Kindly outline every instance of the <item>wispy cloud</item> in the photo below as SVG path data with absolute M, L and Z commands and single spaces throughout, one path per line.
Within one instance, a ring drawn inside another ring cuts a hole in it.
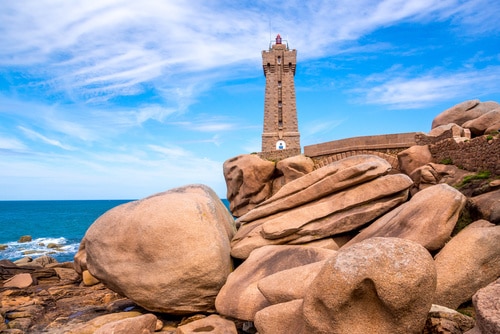
M 365 103 L 383 105 L 389 108 L 396 109 L 411 109 L 420 108 L 446 101 L 450 101 L 454 99 L 458 96 L 468 95 L 472 98 L 477 98 L 498 91 L 498 77 L 500 74 L 500 66 L 495 66 L 480 70 L 464 70 L 453 73 L 436 70 L 426 73 L 409 75 L 402 70 L 398 73 L 393 68 L 384 73 L 381 73 L 368 77 L 363 84 L 365 88 L 359 88 L 349 91 L 359 97 L 358 102 Z
M 192 1 L 188 7 L 181 1 L 162 2 L 150 0 L 140 2 L 121 0 L 109 0 L 97 2 L 79 1 L 69 3 L 65 1 L 10 2 L 2 4 L 0 18 L 3 22 L 0 33 L 0 66 L 23 66 L 29 68 L 32 76 L 56 92 L 64 92 L 76 99 L 94 103 L 110 100 L 119 95 L 136 95 L 151 89 L 167 91 L 179 101 L 191 101 L 200 91 L 196 83 L 200 83 L 199 72 L 217 70 L 212 75 L 204 78 L 205 85 L 233 76 L 235 71 L 224 71 L 224 67 L 242 68 L 239 64 L 250 64 L 253 72 L 259 63 L 258 51 L 266 47 L 270 18 L 273 32 L 280 31 L 293 37 L 293 47 L 300 50 L 302 59 L 321 57 L 330 51 L 342 52 L 345 41 L 351 41 L 376 29 L 404 20 L 416 21 L 453 19 L 468 22 L 477 26 L 486 22 L 497 23 L 493 19 L 494 10 L 476 10 L 479 8 L 491 8 L 495 3 L 483 1 L 462 3 L 457 0 L 421 0 L 351 1 L 291 2 L 287 5 L 266 1 L 249 4 L 245 8 L 230 6 L 224 1 Z M 480 17 L 468 14 L 488 12 Z M 184 78 L 180 86 L 177 79 L 180 75 Z M 196 85 L 197 89 L 183 90 Z
M 52 146 L 58 147 L 64 150 L 75 150 L 75 148 L 71 146 L 62 143 L 58 140 L 49 138 L 33 130 L 26 128 L 22 126 L 19 126 L 18 129 L 22 131 L 26 136 L 34 140 L 40 140 L 44 143 L 48 144 Z
M 23 151 L 27 149 L 26 145 L 22 142 L 19 140 L 15 138 L 5 137 L 0 136 L 0 149 L 2 150 L 17 151 Z
M 160 153 L 166 157 L 185 157 L 190 155 L 189 152 L 184 149 L 180 147 L 168 146 L 152 145 L 148 145 L 149 149 L 150 149 L 155 152 Z

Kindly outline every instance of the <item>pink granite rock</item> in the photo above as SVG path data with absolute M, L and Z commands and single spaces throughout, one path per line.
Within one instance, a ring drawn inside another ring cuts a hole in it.
M 312 332 L 305 332 L 304 325 L 305 327 L 304 319 L 302 313 L 303 299 L 297 299 L 288 302 L 271 305 L 261 310 L 256 313 L 254 322 L 259 334 L 301 334 L 314 333 Z
M 432 128 L 442 125 L 453 123 L 457 124 L 461 126 L 466 122 L 480 117 L 485 114 L 494 109 L 500 108 L 500 104 L 494 101 L 482 102 L 478 100 L 470 100 L 458 104 L 444 111 L 434 118 L 432 124 Z
M 469 225 L 452 238 L 435 257 L 435 261 L 437 273 L 437 283 L 436 294 L 434 298 L 434 303 L 455 309 L 463 303 L 469 300 L 480 289 L 486 286 L 500 277 L 500 227 L 483 220 L 479 220 Z
M 210 315 L 210 316 L 197 320 L 191 322 L 187 324 L 180 326 L 176 329 L 175 334 L 195 334 L 199 333 L 216 334 L 238 334 L 235 323 L 229 320 L 225 319 L 218 315 Z
M 249 321 L 253 321 L 256 312 L 271 304 L 258 289 L 258 284 L 261 279 L 284 270 L 324 260 L 337 253 L 334 251 L 316 247 L 296 246 L 265 246 L 253 251 L 247 259 L 231 273 L 227 279 L 226 283 L 222 288 L 217 296 L 215 304 L 217 310 L 219 314 L 230 317 Z
M 399 206 L 375 221 L 342 247 L 347 247 L 363 240 L 375 237 L 396 237 L 414 241 L 422 245 L 429 250 L 436 250 L 441 248 L 448 241 L 458 219 L 460 213 L 466 202 L 466 197 L 457 190 L 445 184 L 441 184 L 432 186 L 421 191 L 414 195 L 411 200 Z
M 484 132 L 491 127 L 498 131 L 500 128 L 500 108 L 494 109 L 474 119 L 468 121 L 463 124 L 463 127 L 470 129 L 471 133 L 477 136 L 485 134 L 488 134 Z
M 302 244 L 352 231 L 382 215 L 389 210 L 406 201 L 409 188 L 412 184 L 411 178 L 403 174 L 384 175 L 392 168 L 388 162 L 378 157 L 369 155 L 361 155 L 345 159 L 319 169 L 287 184 L 275 195 L 237 220 L 243 224 L 231 242 L 232 246 L 231 256 L 244 259 L 255 249 L 265 245 L 282 244 Z
M 30 273 L 20 273 L 10 278 L 3 283 L 3 287 L 8 288 L 21 288 L 19 289 L 30 287 L 33 283 L 33 279 Z
M 307 174 L 314 170 L 314 163 L 311 158 L 307 157 L 303 155 L 299 155 L 291 157 L 278 161 L 276 164 L 276 174 L 280 176 L 274 178 L 273 182 L 272 191 L 272 195 L 279 191 L 280 188 L 286 184 Z
M 94 334 L 129 334 L 134 333 L 147 334 L 154 333 L 156 329 L 157 318 L 155 315 L 148 313 L 150 314 L 146 314 L 134 317 L 119 320 L 111 322 L 105 324 L 94 332 Z
M 476 319 L 477 325 L 481 331 L 482 334 L 496 334 L 500 333 L 500 279 L 497 279 L 496 281 L 481 289 L 474 295 L 472 299 L 474 307 L 476 311 Z
M 416 145 L 402 151 L 397 155 L 398 161 L 399 170 L 405 174 L 410 175 L 415 169 L 423 166 L 431 162 L 432 162 L 432 156 L 427 145 L 423 146 Z
M 422 333 L 431 304 L 436 284 L 436 273 L 433 260 L 428 251 L 420 245 L 408 240 L 396 238 L 372 238 L 338 251 L 337 255 L 328 260 L 310 286 L 304 300 L 303 311 L 306 327 L 301 333 L 327 334 L 332 333 Z
M 232 269 L 232 261 L 230 257 L 230 242 L 235 230 L 233 218 L 215 193 L 210 188 L 200 185 L 190 185 L 154 195 L 141 200 L 123 204 L 110 210 L 97 219 L 89 228 L 84 238 L 85 245 L 81 248 L 87 254 L 76 258 L 86 258 L 86 266 L 92 275 L 111 289 L 129 298 L 147 310 L 175 314 L 183 314 L 214 311 L 215 298 Z
M 225 178 L 227 190 L 227 198 L 230 203 L 230 210 L 233 215 L 238 217 L 246 213 L 252 209 L 258 204 L 272 196 L 272 182 L 275 171 L 275 163 L 262 159 L 257 154 L 245 154 L 226 160 L 223 165 L 223 173 Z
M 327 260 L 324 260 L 281 271 L 263 278 L 264 279 L 259 280 L 257 286 L 259 290 L 271 304 L 276 304 L 283 303 L 297 299 L 303 299 L 308 290 L 309 286 L 313 281 L 324 265 Z

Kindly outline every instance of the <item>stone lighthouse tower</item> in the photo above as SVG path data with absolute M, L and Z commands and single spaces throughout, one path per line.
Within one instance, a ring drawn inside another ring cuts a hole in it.
M 266 80 L 264 114 L 264 121 L 262 137 L 262 152 L 268 152 L 288 149 L 292 155 L 301 154 L 300 137 L 298 126 L 294 81 L 294 77 L 296 68 L 296 49 L 289 50 L 287 43 L 283 44 L 280 36 L 278 33 L 274 43 L 272 41 L 268 51 L 262 51 L 262 61 L 264 73 Z

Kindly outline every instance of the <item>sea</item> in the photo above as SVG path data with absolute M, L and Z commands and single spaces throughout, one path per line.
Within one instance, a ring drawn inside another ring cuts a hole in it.
M 87 230 L 94 221 L 107 211 L 117 206 L 133 200 L 43 200 L 41 201 L 0 201 L 0 260 L 6 259 L 14 261 L 27 257 L 34 259 L 44 255 L 48 255 L 54 258 L 59 262 L 73 261 L 74 256 L 78 250 L 79 245 Z M 30 236 L 32 240 L 28 242 L 19 242 L 22 236 Z M 230 203 L 225 199 L 221 199 L 228 209 Z M 57 244 L 57 248 L 52 247 Z
M 26 257 L 36 258 L 43 255 L 48 255 L 60 262 L 72 261 L 79 247 L 80 242 L 91 224 L 100 216 L 111 208 L 130 201 L 131 200 L 46 200 L 42 201 L 0 201 L 0 259 L 7 259 L 13 261 Z M 21 236 L 31 236 L 32 241 L 19 243 Z M 56 244 L 58 248 L 51 248 Z

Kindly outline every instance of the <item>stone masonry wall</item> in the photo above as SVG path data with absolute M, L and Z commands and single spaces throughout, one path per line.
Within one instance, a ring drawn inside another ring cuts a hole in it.
M 301 154 L 301 150 L 300 148 L 298 149 L 290 149 L 278 150 L 263 152 L 259 152 L 258 155 L 263 159 L 275 161 L 279 161 L 290 157 L 299 155 Z
M 482 136 L 463 142 L 457 142 L 453 139 L 448 139 L 442 140 L 434 144 L 429 145 L 429 149 L 435 162 L 438 163 L 451 160 L 452 164 L 469 171 L 476 172 L 487 170 L 496 175 L 500 175 L 500 139 L 498 136 L 488 141 L 486 136 Z

